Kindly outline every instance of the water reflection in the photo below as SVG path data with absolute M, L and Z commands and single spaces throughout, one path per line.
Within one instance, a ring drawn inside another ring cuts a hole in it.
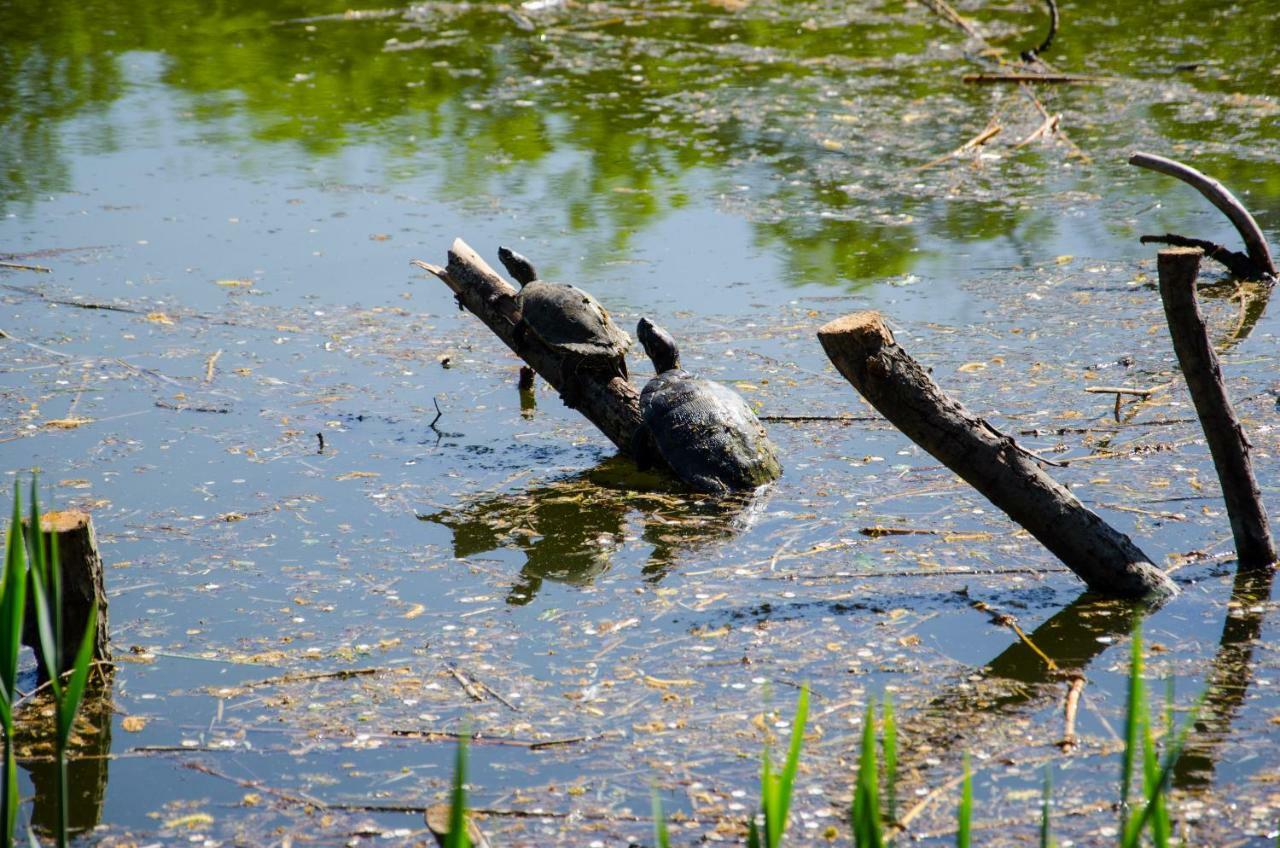
M 1224 745 L 1230 737 L 1233 723 L 1244 705 L 1249 688 L 1255 677 L 1253 655 L 1260 643 L 1267 605 L 1270 600 L 1274 571 L 1266 569 L 1259 571 L 1237 571 L 1219 643 L 1206 680 L 1204 703 L 1186 747 L 1173 769 L 1174 786 L 1186 789 L 1203 789 L 1210 786 Z
M 861 3 L 855 10 L 811 2 L 751 5 L 735 14 L 701 4 L 564 6 L 530 21 L 513 20 L 505 3 L 418 4 L 377 14 L 346 14 L 345 4 L 283 0 L 261 3 L 126 3 L 119 0 L 12 0 L 0 22 L 0 211 L 50 193 L 86 189 L 74 157 L 156 145 L 155 116 L 112 107 L 141 89 L 180 120 L 176 146 L 197 143 L 230 156 L 236 173 L 271 174 L 280 161 L 334 159 L 360 145 L 380 154 L 385 184 L 431 180 L 431 195 L 466 208 L 487 208 L 494 197 L 515 208 L 533 208 L 576 237 L 590 272 L 619 259 L 633 238 L 703 193 L 751 221 L 758 245 L 778 250 L 787 281 L 843 284 L 908 272 L 920 259 L 925 242 L 943 236 L 955 244 L 1026 238 L 1025 223 L 1053 192 L 1097 192 L 1096 174 L 1064 168 L 1065 155 L 1051 145 L 997 151 L 1003 159 L 913 171 L 1001 109 L 1010 117 L 1025 106 L 1016 92 L 985 92 L 944 83 L 965 67 L 950 33 L 921 8 Z M 1154 17 L 1200 21 L 1206 43 L 1231 43 L 1234 50 L 1190 74 L 1160 69 L 1177 95 L 1159 99 L 1138 79 L 1109 88 L 1043 93 L 1051 108 L 1066 110 L 1074 137 L 1100 161 L 1139 142 L 1203 145 L 1194 164 L 1249 195 L 1263 224 L 1280 197 L 1280 176 L 1252 161 L 1278 137 L 1268 64 L 1248 58 L 1269 55 L 1280 34 L 1278 20 L 1259 3 L 1222 16 L 1208 0 L 1145 1 L 1122 10 L 1102 2 L 1075 4 L 1051 58 L 1063 68 L 1118 76 L 1152 74 L 1151 56 L 1185 60 L 1189 41 L 1137 23 Z M 1037 16 L 1019 9 L 984 9 L 978 22 L 1022 45 L 1043 27 Z M 1183 188 L 1129 175 L 1107 182 L 1107 193 L 1167 196 L 1192 205 Z M 1049 213 L 1022 260 L 1043 261 L 1046 246 L 1067 224 Z M 1131 245 L 1127 222 L 1113 235 Z M 1232 124 L 1231 143 L 1222 141 L 1221 123 Z M 87 121 L 68 133 L 62 124 L 83 117 Z
M 610 570 L 613 560 L 627 538 L 630 521 L 639 521 L 641 538 L 652 547 L 640 571 L 646 580 L 656 583 L 689 552 L 709 544 L 729 540 L 749 524 L 768 494 L 762 493 L 716 499 L 670 491 L 670 483 L 654 475 L 637 473 L 629 461 L 613 457 L 585 473 L 518 493 L 484 496 L 455 508 L 417 516 L 422 520 L 448 527 L 453 533 L 453 556 L 463 559 L 503 548 L 523 551 L 526 560 L 506 602 L 522 606 L 533 600 L 546 580 L 584 587 Z
M 102 815 L 108 780 L 114 711 L 112 703 L 112 672 L 108 666 L 98 666 L 102 673 L 93 672 L 69 744 L 67 770 L 69 791 L 68 826 L 72 835 L 90 831 L 102 822 Z M 31 812 L 31 821 L 37 832 L 51 837 L 55 832 L 57 809 L 57 763 L 54 753 L 55 730 L 51 703 L 42 697 L 27 705 L 27 717 L 16 721 L 15 730 L 19 765 L 31 781 L 34 791 Z M 32 714 L 40 715 L 39 719 L 30 718 Z

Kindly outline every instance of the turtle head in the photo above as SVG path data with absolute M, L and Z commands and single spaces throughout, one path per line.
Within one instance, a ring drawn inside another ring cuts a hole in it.
M 499 259 L 514 279 L 523 286 L 537 279 L 537 273 L 532 263 L 525 257 L 505 247 L 499 247 L 498 252 Z
M 646 318 L 641 318 L 637 326 L 637 335 L 645 351 L 659 374 L 679 368 L 679 350 L 673 337 L 665 330 Z

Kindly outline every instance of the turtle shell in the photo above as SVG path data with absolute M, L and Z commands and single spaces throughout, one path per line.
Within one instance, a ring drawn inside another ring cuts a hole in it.
M 607 311 L 589 293 L 572 285 L 535 280 L 525 285 L 518 296 L 518 302 L 525 327 L 547 345 L 589 359 L 613 359 L 623 355 L 630 345 L 631 338 L 612 322 Z
M 640 407 L 643 424 L 658 452 L 678 477 L 696 489 L 716 493 L 753 488 L 776 479 L 782 471 L 775 449 L 761 424 L 744 400 L 728 387 L 674 368 L 648 381 L 641 394 Z

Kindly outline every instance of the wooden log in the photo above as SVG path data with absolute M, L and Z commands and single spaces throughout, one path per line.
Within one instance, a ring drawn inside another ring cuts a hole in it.
M 921 367 L 896 342 L 878 312 L 859 312 L 833 320 L 817 333 L 825 351 L 842 375 L 890 422 L 971 485 L 1035 537 L 1095 591 L 1115 596 L 1162 600 L 1177 593 L 1176 585 L 1123 534 L 1111 527 L 1041 469 L 1029 453 L 944 393 Z
M 561 374 L 567 370 L 576 384 L 572 388 L 572 395 L 577 401 L 576 408 L 610 439 L 622 453 L 630 455 L 632 439 L 641 422 L 638 393 L 626 379 L 585 369 L 561 369 L 565 356 L 541 342 L 533 333 L 516 333 L 520 317 L 516 299 L 519 292 L 481 258 L 472 248 L 459 238 L 455 240 L 448 253 L 448 264 L 442 268 L 418 259 L 411 263 L 434 274 L 454 292 L 460 305 L 475 315 L 514 352 L 563 395 L 566 387 L 560 384 Z
M 1175 160 L 1151 154 L 1136 152 L 1129 158 L 1129 164 L 1173 177 L 1186 183 L 1197 190 L 1231 221 L 1243 240 L 1254 272 L 1247 276 L 1251 279 L 1276 278 L 1277 271 L 1266 239 L 1250 212 L 1229 190 L 1218 181 L 1191 167 Z M 1239 273 L 1237 269 L 1232 268 L 1233 273 Z
M 110 663 L 111 654 L 108 642 L 108 602 L 106 596 L 102 561 L 97 548 L 92 520 L 88 513 L 73 510 L 44 512 L 41 521 L 45 544 L 53 535 L 57 538 L 63 599 L 62 612 L 63 638 L 62 655 L 56 658 L 60 674 L 71 669 L 88 621 L 90 608 L 97 607 L 96 628 L 92 658 Z M 22 641 L 40 656 L 34 592 L 28 592 Z M 47 671 L 40 662 L 38 676 L 40 683 L 47 679 Z M 23 528 L 30 544 L 31 527 L 24 518 Z
M 1209 446 L 1223 494 L 1236 546 L 1239 565 L 1242 569 L 1265 568 L 1276 562 L 1277 556 L 1249 454 L 1250 444 L 1229 400 L 1223 380 L 1219 362 L 1213 349 L 1195 297 L 1195 285 L 1202 253 L 1201 249 L 1183 247 L 1162 249 L 1158 254 L 1159 287 L 1174 348 Z

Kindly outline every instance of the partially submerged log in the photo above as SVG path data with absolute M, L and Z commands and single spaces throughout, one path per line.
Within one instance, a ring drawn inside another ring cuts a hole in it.
M 1204 247 L 1209 256 L 1221 262 L 1235 275 L 1254 280 L 1276 280 L 1277 270 L 1264 235 L 1252 215 L 1236 197 L 1221 183 L 1192 167 L 1172 159 L 1138 151 L 1130 157 L 1129 164 L 1179 179 L 1197 190 L 1228 218 L 1240 235 L 1246 247 L 1247 255 L 1237 253 L 1210 242 L 1172 234 L 1142 237 L 1142 243 L 1158 242 L 1181 246 Z
M 1164 599 L 1177 593 L 1176 585 L 1123 534 L 1111 527 L 1041 469 L 1032 455 L 945 394 L 913 358 L 898 346 L 878 312 L 859 312 L 833 320 L 817 333 L 825 351 L 842 375 L 896 427 L 971 485 L 1035 537 L 1096 592 L 1122 597 Z
M 92 659 L 109 662 L 111 657 L 108 641 L 108 604 L 105 590 L 102 559 L 97 549 L 93 525 L 89 513 L 69 510 L 43 513 L 41 521 L 45 545 L 52 536 L 57 537 L 63 602 L 61 613 L 63 630 L 62 655 L 56 658 L 60 674 L 71 670 L 92 608 L 97 607 L 96 626 Z M 22 642 L 40 655 L 34 593 L 28 593 Z M 42 682 L 47 678 L 47 671 L 41 662 L 37 678 Z M 30 544 L 31 527 L 25 519 L 23 528 Z
M 583 414 L 615 444 L 622 453 L 630 455 L 633 437 L 641 422 L 638 392 L 623 378 L 588 369 L 564 368 L 565 355 L 541 342 L 534 333 L 516 333 L 520 318 L 517 300 L 518 291 L 481 258 L 472 248 L 459 238 L 454 241 L 448 253 L 448 263 L 444 268 L 419 260 L 413 260 L 413 264 L 435 275 L 453 291 L 460 305 L 475 315 L 514 352 L 559 392 L 575 399 L 575 409 Z M 566 387 L 561 381 L 562 373 L 576 385 Z
M 1219 365 L 1195 296 L 1195 284 L 1202 253 L 1198 248 L 1179 247 L 1161 250 L 1158 255 L 1159 286 L 1174 349 L 1203 429 L 1220 482 L 1236 546 L 1239 565 L 1242 569 L 1266 568 L 1278 560 L 1249 454 L 1250 444 L 1229 400 Z

